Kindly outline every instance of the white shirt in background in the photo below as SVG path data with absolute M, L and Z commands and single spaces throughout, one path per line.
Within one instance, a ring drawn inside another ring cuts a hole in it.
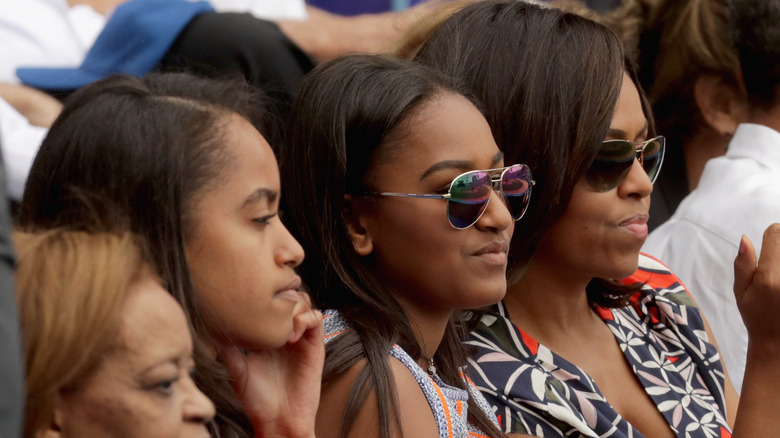
M 82 63 L 88 51 L 105 25 L 107 18 L 85 5 L 70 6 L 66 0 L 0 0 L 0 82 L 19 84 L 20 80 L 15 74 L 17 67 L 76 67 Z M 6 172 L 8 195 L 15 200 L 21 199 L 26 178 L 38 149 L 47 132 L 45 128 L 30 125 L 24 117 L 0 98 L 0 141 Z M 248 12 L 259 18 L 270 20 L 283 19 L 303 19 L 307 17 L 304 0 L 210 0 L 216 10 L 224 12 Z
M 737 129 L 725 156 L 712 159 L 707 163 L 697 188 L 684 199 L 670 220 L 651 233 L 642 250 L 662 260 L 684 283 L 708 320 L 713 332 L 724 362 L 737 391 L 741 391 L 746 359 L 748 335 L 737 308 L 733 290 L 733 266 L 742 234 L 748 235 L 759 254 L 764 230 L 771 224 L 780 221 L 780 133 L 762 125 L 742 124 Z

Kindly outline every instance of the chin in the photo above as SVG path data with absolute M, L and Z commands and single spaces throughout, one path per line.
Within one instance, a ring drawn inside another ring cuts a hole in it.
M 478 297 L 474 296 L 475 299 L 467 306 L 463 309 L 473 309 L 486 307 L 497 303 L 502 300 L 506 293 L 506 282 L 503 278 L 500 285 L 487 285 L 480 289 L 480 293 Z
M 628 277 L 632 275 L 637 271 L 638 267 L 638 259 L 631 263 L 627 263 L 620 265 L 619 269 L 615 269 L 613 273 L 609 276 L 603 278 L 619 279 L 623 279 Z
M 252 336 L 245 337 L 239 345 L 250 350 L 260 351 L 261 350 L 273 350 L 284 346 L 292 335 L 292 326 L 290 325 L 289 329 L 282 330 L 279 325 L 274 326 L 270 324 L 260 322 L 260 328 L 264 329 L 264 333 L 256 333 Z

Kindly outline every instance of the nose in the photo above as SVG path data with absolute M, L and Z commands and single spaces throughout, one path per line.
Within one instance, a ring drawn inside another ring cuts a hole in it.
M 215 407 L 211 400 L 203 393 L 199 390 L 194 382 L 188 375 L 184 380 L 186 394 L 183 406 L 183 420 L 186 422 L 192 422 L 205 424 L 210 422 L 215 417 Z
M 506 205 L 500 192 L 495 189 L 491 191 L 491 197 L 484 213 L 476 223 L 475 226 L 480 229 L 485 230 L 494 230 L 503 231 L 512 226 L 513 222 L 511 215 Z
M 275 258 L 278 265 L 286 265 L 294 268 L 299 265 L 303 261 L 305 254 L 303 248 L 299 243 L 292 235 L 286 227 L 282 223 L 282 229 L 280 234 L 278 246 L 275 252 Z
M 622 197 L 633 197 L 642 199 L 650 195 L 653 189 L 653 186 L 651 181 L 638 159 L 635 159 L 629 172 L 625 179 L 618 187 L 618 194 Z

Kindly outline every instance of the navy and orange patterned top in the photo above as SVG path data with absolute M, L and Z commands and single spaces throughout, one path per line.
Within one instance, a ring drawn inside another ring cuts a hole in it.
M 446 384 L 435 372 L 431 376 L 419 366 L 414 359 L 399 346 L 395 344 L 388 354 L 401 362 L 412 374 L 419 385 L 427 400 L 434 416 L 441 438 L 486 438 L 486 435 L 467 421 L 467 410 L 469 397 L 474 397 L 477 406 L 491 419 L 496 423 L 496 417 L 485 399 L 469 379 L 463 375 L 469 389 L 468 391 Z M 349 328 L 346 322 L 336 310 L 325 310 L 324 315 L 325 342 L 328 342 Z
M 626 284 L 641 284 L 641 289 L 631 298 L 629 306 L 615 309 L 601 309 L 597 312 L 613 333 L 633 371 L 676 435 L 680 437 L 731 437 L 725 413 L 724 374 L 718 351 L 708 340 L 701 313 L 678 278 L 655 258 L 641 254 L 638 272 L 622 282 Z M 643 437 L 638 431 L 617 413 L 603 396 L 596 384 L 584 371 L 541 344 L 511 322 L 504 306 L 500 302 L 483 317 L 468 343 L 479 350 L 471 360 L 470 376 L 496 411 L 502 430 L 508 433 L 522 433 L 542 437 Z

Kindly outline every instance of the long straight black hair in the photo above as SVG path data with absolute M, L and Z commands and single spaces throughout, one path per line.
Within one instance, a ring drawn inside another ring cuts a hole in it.
M 327 344 L 323 384 L 327 384 L 362 359 L 368 361 L 357 378 L 342 419 L 342 436 L 346 436 L 368 394 L 374 389 L 379 405 L 380 436 L 389 438 L 392 423 L 401 431 L 396 392 L 387 356 L 395 343 L 416 359 L 421 358 L 421 350 L 405 312 L 389 290 L 377 278 L 364 259 L 354 250 L 345 221 L 345 195 L 365 193 L 365 177 L 382 160 L 390 159 L 384 151 L 403 141 L 404 130 L 401 126 L 424 104 L 447 94 L 461 93 L 462 89 L 456 82 L 434 71 L 408 61 L 368 55 L 352 55 L 319 66 L 304 81 L 300 94 L 293 105 L 284 149 L 279 152 L 289 228 L 306 250 L 307 258 L 299 268 L 303 279 L 319 306 L 338 310 L 352 328 Z M 456 314 L 451 318 L 436 354 L 436 367 L 441 378 L 448 384 L 465 389 L 466 385 L 460 373 L 468 359 L 462 343 L 466 334 Z M 468 410 L 469 421 L 492 437 L 502 436 L 500 432 L 470 398 Z
M 222 145 L 227 117 L 236 113 L 251 122 L 271 142 L 276 135 L 276 125 L 266 98 L 244 83 L 208 80 L 185 74 L 151 74 L 142 79 L 122 75 L 110 77 L 87 86 L 74 93 L 44 141 L 29 174 L 21 207 L 20 224 L 25 230 L 34 231 L 61 227 L 92 232 L 132 232 L 144 238 L 152 261 L 166 288 L 184 308 L 195 335 L 196 383 L 215 404 L 218 414 L 210 426 L 212 435 L 219 437 L 253 437 L 252 426 L 230 384 L 230 377 L 225 367 L 204 353 L 204 346 L 213 343 L 197 300 L 186 258 L 185 243 L 193 224 L 192 205 L 203 191 L 218 183 L 218 177 L 231 158 Z
M 527 164 L 532 169 L 537 185 L 526 214 L 515 228 L 510 249 L 509 282 L 516 281 L 521 276 L 537 245 L 567 208 L 575 185 L 593 161 L 610 126 L 625 70 L 638 88 L 651 137 L 655 131 L 651 112 L 636 77 L 636 69 L 625 54 L 622 42 L 610 29 L 585 17 L 553 8 L 516 1 L 491 0 L 473 4 L 456 13 L 435 30 L 417 54 L 416 61 L 462 79 L 482 104 L 484 113 L 499 147 L 504 153 L 506 162 Z M 590 304 L 611 307 L 625 305 L 633 289 L 619 286 L 606 279 L 594 279 L 587 288 Z

